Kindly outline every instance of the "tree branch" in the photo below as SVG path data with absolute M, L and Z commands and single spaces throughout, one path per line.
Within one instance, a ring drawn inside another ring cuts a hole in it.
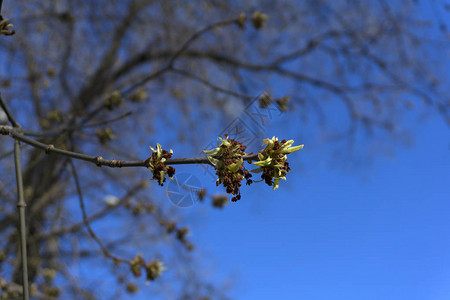
M 194 41 L 204 34 L 219 27 L 223 27 L 227 26 L 231 24 L 234 24 L 238 21 L 235 17 L 234 19 L 226 20 L 222 21 L 209 25 L 195 33 L 175 52 L 169 56 L 169 60 L 166 66 L 147 76 L 137 82 L 126 89 L 123 93 L 125 95 L 129 93 L 135 89 L 145 84 L 149 81 L 172 69 L 175 61 L 185 52 Z M 147 56 L 145 52 L 144 54 L 138 55 L 137 59 L 133 59 L 134 63 L 130 64 L 126 63 L 125 65 L 113 74 L 112 78 L 117 79 L 133 68 L 131 67 L 138 65 L 141 60 L 146 61 Z
M 5 113 L 10 123 L 15 127 L 20 128 L 20 126 L 13 117 L 10 113 L 8 109 L 1 96 L 1 92 L 0 95 L 0 105 L 3 110 Z
M 93 214 L 87 218 L 88 222 L 92 222 L 101 218 L 122 205 L 137 193 L 142 186 L 141 182 L 130 189 L 127 194 L 120 199 L 117 205 L 111 206 L 105 206 L 104 208 Z M 38 240 L 50 238 L 54 236 L 62 235 L 71 233 L 75 232 L 80 229 L 84 225 L 84 221 L 73 224 L 73 226 L 59 228 L 47 233 L 42 233 L 34 237 L 34 239 Z
M 65 150 L 54 147 L 52 144 L 45 144 L 26 137 L 18 130 L 10 126 L 0 125 L 0 134 L 4 135 L 8 135 L 17 140 L 21 141 L 37 148 L 45 150 L 48 155 L 53 153 L 73 158 L 90 162 L 99 166 L 107 166 L 112 168 L 131 167 L 149 167 L 146 160 L 129 161 L 123 160 L 107 160 L 100 156 L 92 156 L 80 153 Z M 166 165 L 195 164 L 211 164 L 207 157 L 196 157 L 192 158 L 186 158 L 170 159 L 165 162 Z M 243 157 L 243 160 L 248 161 L 257 160 L 257 154 L 253 155 L 248 155 Z
M 27 136 L 38 137 L 56 136 L 66 131 L 73 131 L 87 128 L 96 127 L 104 125 L 106 125 L 119 121 L 132 115 L 133 114 L 130 110 L 128 112 L 113 118 L 84 125 L 77 126 L 77 125 L 70 127 L 65 125 L 60 127 L 57 129 L 49 131 L 38 131 L 28 130 L 22 129 L 22 131 L 23 135 Z
M 223 88 L 212 83 L 194 74 L 184 70 L 180 69 L 172 68 L 172 72 L 176 73 L 191 79 L 195 81 L 200 82 L 209 88 L 215 91 L 232 96 L 238 98 L 246 100 L 253 100 L 254 98 L 255 97 L 243 94 L 242 94 Z
M 207 26 L 201 30 L 192 35 L 180 48 L 172 57 L 169 61 L 168 64 L 169 66 L 173 66 L 174 61 L 184 52 L 187 50 L 190 45 L 191 44 L 202 35 L 210 31 L 220 27 L 224 27 L 229 25 L 238 22 L 238 19 L 234 18 L 233 19 L 222 21 L 217 22 Z
M 15 139 L 14 148 L 15 166 L 16 174 L 17 188 L 18 202 L 17 206 L 19 211 L 20 227 L 19 225 L 20 233 L 20 242 L 21 258 L 22 270 L 23 300 L 29 300 L 28 270 L 27 250 L 26 241 L 26 227 L 25 212 L 26 204 L 24 198 L 23 182 L 22 175 L 20 157 L 20 148 L 19 141 Z
M 72 160 L 69 161 L 71 167 L 76 187 L 77 193 L 79 198 L 80 206 L 82 213 L 84 225 L 85 225 L 88 231 L 91 236 L 97 243 L 101 249 L 104 255 L 105 256 L 112 259 L 116 262 L 120 262 L 129 263 L 129 260 L 118 257 L 112 254 L 103 244 L 99 238 L 95 233 L 90 225 L 86 211 L 82 192 L 75 166 L 74 165 Z

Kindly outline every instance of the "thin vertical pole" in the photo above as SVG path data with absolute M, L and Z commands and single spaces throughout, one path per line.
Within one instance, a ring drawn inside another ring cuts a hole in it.
M 14 147 L 16 178 L 17 186 L 18 202 L 17 206 L 19 211 L 20 231 L 20 237 L 21 259 L 22 266 L 23 286 L 23 300 L 29 300 L 28 272 L 27 263 L 26 237 L 26 233 L 25 212 L 26 204 L 24 198 L 23 185 L 21 168 L 20 155 L 20 145 L 18 140 L 15 140 Z M 0 0 L 0 5 L 2 1 Z

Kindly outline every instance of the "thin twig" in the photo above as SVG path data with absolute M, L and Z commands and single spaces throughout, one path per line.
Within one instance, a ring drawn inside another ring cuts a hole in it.
M 237 93 L 237 92 L 223 88 L 214 84 L 209 81 L 202 78 L 194 74 L 184 70 L 180 69 L 172 68 L 172 72 L 179 74 L 196 81 L 200 82 L 208 87 L 213 90 L 219 92 L 238 98 L 246 100 L 253 100 L 254 98 L 253 96 Z
M 23 184 L 22 177 L 20 157 L 20 145 L 18 140 L 15 140 L 14 147 L 15 165 L 17 186 L 18 202 L 17 207 L 18 205 L 20 224 L 20 237 L 21 259 L 22 266 L 23 292 L 23 300 L 29 300 L 28 274 L 27 261 L 26 238 L 26 233 L 25 212 L 26 204 L 24 198 Z
M 216 22 L 207 26 L 201 30 L 192 35 L 180 48 L 172 57 L 169 61 L 168 64 L 169 66 L 173 66 L 174 61 L 184 52 L 188 49 L 191 43 L 192 43 L 202 35 L 206 33 L 219 27 L 223 27 L 227 26 L 231 24 L 236 24 L 237 20 L 235 17 L 234 19 Z
M 102 242 L 99 238 L 95 233 L 90 225 L 86 211 L 82 192 L 75 166 L 74 165 L 72 160 L 69 161 L 69 162 L 71 166 L 72 172 L 74 179 L 78 196 L 79 197 L 80 207 L 82 212 L 83 220 L 84 224 L 90 235 L 97 243 L 101 249 L 104 255 L 105 256 L 112 259 L 116 262 L 123 262 L 128 264 L 129 260 L 118 257 L 114 255 L 104 246 Z
M 105 125 L 121 120 L 133 114 L 131 111 L 129 111 L 117 117 L 95 123 L 87 124 L 82 126 L 76 127 L 75 126 L 75 130 L 80 129 L 94 127 Z
M 6 157 L 7 157 L 15 152 L 13 151 L 15 150 L 12 150 L 8 151 L 0 155 L 0 160 L 1 160 Z
M 0 95 L 0 105 L 3 110 L 5 113 L 10 123 L 15 127 L 20 128 L 20 126 L 13 117 L 10 113 L 6 105 L 1 96 L 1 92 Z M 1 1 L 0 4 L 1 6 Z
M 80 153 L 65 150 L 54 147 L 52 144 L 45 144 L 24 136 L 19 130 L 10 126 L 0 125 L 0 134 L 9 135 L 15 139 L 44 150 L 49 154 L 55 153 L 56 154 L 70 157 L 90 162 L 99 166 L 107 166 L 112 168 L 131 167 L 148 167 L 147 160 L 128 161 L 124 160 L 107 160 L 100 156 L 92 156 Z M 166 165 L 195 164 L 211 164 L 207 157 L 196 157 L 192 158 L 186 158 L 170 159 L 165 162 Z M 242 160 L 248 161 L 257 160 L 257 154 L 253 155 L 244 156 Z
M 189 47 L 194 41 L 204 34 L 219 27 L 223 27 L 227 26 L 231 24 L 235 24 L 238 20 L 235 18 L 230 20 L 220 21 L 205 27 L 192 35 L 174 54 L 170 57 L 166 66 L 145 77 L 132 85 L 123 91 L 122 95 L 126 95 L 135 89 L 145 84 L 151 80 L 155 78 L 172 69 L 175 62 Z
M 92 222 L 98 220 L 119 207 L 124 204 L 133 196 L 139 191 L 142 184 L 140 183 L 130 189 L 127 194 L 122 197 L 116 205 L 112 206 L 106 206 L 102 209 L 88 217 L 88 222 Z M 31 241 L 50 238 L 50 237 L 55 236 L 76 232 L 78 230 L 83 226 L 84 222 L 79 222 L 67 227 L 63 227 L 47 233 L 43 233 L 33 236 L 35 237 Z
M 9 151 L 8 151 L 2 154 L 0 154 L 0 159 L 1 161 L 4 157 L 5 158 L 14 153 L 14 149 Z M 21 144 L 20 147 L 21 149 L 27 146 L 26 144 Z
M 130 110 L 128 112 L 116 117 L 102 121 L 101 121 L 94 123 L 78 126 L 70 127 L 70 128 L 66 126 L 50 131 L 42 131 L 24 130 L 23 128 L 22 132 L 25 136 L 40 137 L 54 136 L 59 135 L 64 132 L 69 130 L 72 131 L 79 130 L 87 128 L 96 127 L 113 123 L 121 120 L 133 114 Z

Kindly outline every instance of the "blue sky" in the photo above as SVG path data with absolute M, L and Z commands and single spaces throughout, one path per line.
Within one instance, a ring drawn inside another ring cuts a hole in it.
M 208 212 L 197 226 L 192 239 L 201 246 L 198 255 L 212 258 L 214 262 L 210 269 L 211 274 L 227 275 L 232 277 L 232 293 L 234 299 L 450 299 L 450 152 L 450 132 L 442 119 L 435 117 L 410 128 L 414 131 L 415 145 L 396 149 L 394 157 L 380 157 L 370 166 L 350 174 L 338 169 L 332 170 L 327 165 L 300 170 L 293 170 L 278 191 L 273 192 L 262 184 L 252 187 L 252 192 L 246 189 L 243 200 L 229 205 L 224 210 Z M 307 160 L 311 153 L 306 146 L 303 151 L 291 155 L 292 164 Z M 199 209 L 198 205 L 189 209 Z

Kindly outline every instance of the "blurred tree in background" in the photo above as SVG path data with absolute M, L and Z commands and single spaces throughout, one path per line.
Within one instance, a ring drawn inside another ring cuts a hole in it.
M 16 35 L 0 38 L 0 89 L 4 100 L 23 127 L 34 131 L 34 138 L 59 148 L 111 158 L 134 160 L 147 158 L 150 154 L 148 147 L 159 142 L 175 151 L 175 157 L 195 156 L 236 110 L 244 107 L 264 90 L 285 114 L 287 128 L 302 137 L 314 137 L 321 142 L 334 142 L 328 153 L 341 149 L 350 156 L 373 155 L 394 142 L 408 142 L 408 125 L 426 115 L 438 115 L 450 123 L 448 88 L 441 80 L 449 69 L 444 46 L 449 41 L 444 20 L 450 7 L 434 2 L 428 10 L 418 1 L 215 1 L 99 0 L 95 1 L 63 0 L 29 1 L 4 1 L 2 14 L 14 24 Z M 144 279 L 134 279 L 129 267 L 115 264 L 85 230 L 68 157 L 48 155 L 44 151 L 23 146 L 24 183 L 27 206 L 29 274 L 36 295 L 43 299 L 61 298 L 118 299 L 142 286 Z M 190 257 L 195 246 L 189 241 L 188 219 L 168 201 L 158 196 L 156 185 L 148 171 L 134 168 L 110 169 L 75 161 L 89 219 L 107 251 L 131 259 L 141 252 L 144 259 L 162 261 L 170 269 L 150 285 L 153 292 L 166 299 L 226 299 L 227 289 L 201 276 L 202 263 Z M 2 135 L 0 146 L 0 196 L 2 200 L 0 211 L 0 261 L 2 288 L 13 291 L 21 282 L 21 270 L 19 266 L 15 181 L 11 156 L 12 140 Z M 92 278 L 76 274 L 104 273 L 101 284 L 92 283 Z M 364 146 L 364 150 L 346 151 L 351 147 Z

